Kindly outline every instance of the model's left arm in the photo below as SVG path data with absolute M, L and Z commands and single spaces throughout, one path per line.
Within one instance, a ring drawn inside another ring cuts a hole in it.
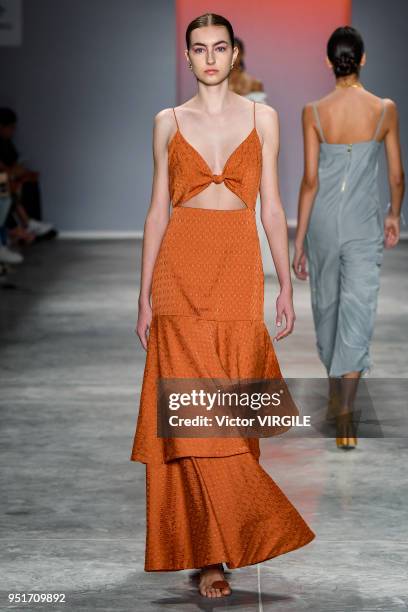
M 279 123 L 278 114 L 275 109 L 267 105 L 263 105 L 259 108 L 258 123 L 263 138 L 262 155 L 262 172 L 260 188 L 261 204 L 261 219 L 268 241 L 280 285 L 280 292 L 276 302 L 276 325 L 281 327 L 283 315 L 287 326 L 272 339 L 279 340 L 293 332 L 295 317 L 293 306 L 293 289 L 291 279 L 288 241 L 287 222 L 279 191 L 278 172 L 279 138 Z
M 386 248 L 392 248 L 396 246 L 400 238 L 400 217 L 402 204 L 405 191 L 405 177 L 401 153 L 399 119 L 399 114 L 396 103 L 390 99 L 386 99 L 386 112 L 387 130 L 384 139 L 385 150 L 388 172 L 388 179 L 391 197 L 390 208 L 384 220 L 384 244 Z

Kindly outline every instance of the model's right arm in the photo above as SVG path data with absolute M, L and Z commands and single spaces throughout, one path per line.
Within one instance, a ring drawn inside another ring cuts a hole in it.
M 173 125 L 171 114 L 171 109 L 164 109 L 157 114 L 154 119 L 153 136 L 153 158 L 154 166 L 151 199 L 144 226 L 142 253 L 140 289 L 138 304 L 139 309 L 136 331 L 145 350 L 147 349 L 148 331 L 152 317 L 152 311 L 150 299 L 153 271 L 156 259 L 170 216 L 170 198 L 168 184 L 168 158 L 167 147 Z
M 295 250 L 292 267 L 297 278 L 301 280 L 307 280 L 306 257 L 304 250 L 304 243 L 315 197 L 317 193 L 319 185 L 318 178 L 318 172 L 320 149 L 319 139 L 314 124 L 312 105 L 308 104 L 303 108 L 302 115 L 303 138 L 304 148 L 304 171 L 301 183 L 299 197 L 297 226 L 295 240 Z
M 388 169 L 388 178 L 390 190 L 390 199 L 391 207 L 386 216 L 384 222 L 384 244 L 386 248 L 392 248 L 398 243 L 400 235 L 400 214 L 405 188 L 404 172 L 401 155 L 399 128 L 399 118 L 396 104 L 391 99 L 387 99 L 386 104 L 388 129 L 384 138 L 385 150 Z

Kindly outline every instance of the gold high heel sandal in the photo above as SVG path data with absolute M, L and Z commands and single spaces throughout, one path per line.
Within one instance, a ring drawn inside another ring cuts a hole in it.
M 357 438 L 354 429 L 352 418 L 352 413 L 348 412 L 348 413 L 337 415 L 335 419 L 336 425 L 336 443 L 337 447 L 346 450 L 355 448 L 357 445 Z

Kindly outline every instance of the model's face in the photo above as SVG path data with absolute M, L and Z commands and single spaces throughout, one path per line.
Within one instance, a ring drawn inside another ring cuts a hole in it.
M 194 29 L 191 33 L 190 49 L 185 51 L 186 58 L 192 65 L 192 70 L 199 81 L 209 85 L 214 85 L 219 83 L 228 77 L 231 69 L 231 65 L 236 59 L 238 52 L 238 47 L 233 48 L 230 41 L 228 31 L 224 26 L 215 26 L 212 25 Z

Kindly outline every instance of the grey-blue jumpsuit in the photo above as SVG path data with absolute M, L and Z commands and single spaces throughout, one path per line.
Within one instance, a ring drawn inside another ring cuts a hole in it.
M 305 241 L 305 250 L 308 262 L 313 316 L 316 333 L 316 344 L 319 356 L 329 376 L 337 377 L 352 371 L 368 371 L 372 366 L 369 348 L 375 320 L 384 242 L 383 218 L 380 202 L 377 182 L 378 158 L 382 142 L 376 140 L 385 112 L 384 99 L 382 112 L 372 139 L 351 144 L 330 144 L 325 141 L 316 104 L 313 108 L 321 138 L 318 174 L 319 186 L 312 209 Z

